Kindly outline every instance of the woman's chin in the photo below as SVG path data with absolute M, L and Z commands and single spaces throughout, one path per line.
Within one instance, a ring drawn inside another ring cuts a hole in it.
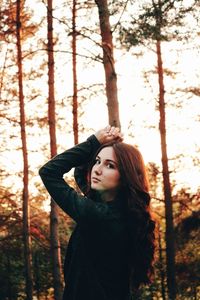
M 98 185 L 99 184 L 94 182 L 92 183 L 91 184 L 91 188 L 94 190 L 99 190 L 100 189 Z

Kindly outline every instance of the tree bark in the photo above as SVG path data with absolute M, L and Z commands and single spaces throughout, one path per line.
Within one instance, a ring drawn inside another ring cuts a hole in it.
M 17 53 L 18 75 L 19 102 L 20 110 L 20 120 L 21 136 L 22 144 L 23 166 L 23 192 L 22 196 L 23 206 L 23 235 L 24 247 L 25 269 L 26 293 L 26 299 L 31 300 L 33 295 L 33 287 L 32 274 L 31 270 L 32 268 L 31 247 L 30 224 L 29 200 L 28 179 L 28 158 L 26 136 L 26 126 L 24 102 L 23 85 L 23 78 L 22 61 L 21 38 L 21 1 L 17 0 L 16 13 L 16 26 L 17 48 Z
M 7 277 L 6 286 L 7 296 L 8 300 L 12 300 L 13 297 L 12 296 L 11 282 L 10 277 L 11 279 L 12 269 L 11 271 L 10 257 L 10 253 L 5 252 L 6 254 L 6 263 Z
M 165 280 L 165 276 L 163 268 L 163 257 L 162 250 L 161 233 L 161 232 L 159 227 L 158 238 L 159 254 L 159 267 L 160 275 L 161 285 L 161 289 L 162 299 L 165 300 L 166 300 L 165 291 L 165 283 L 164 285 Z
M 76 29 L 76 0 L 73 0 L 72 17 L 72 62 L 73 80 L 73 126 L 74 140 L 74 144 L 78 144 L 78 105 L 77 86 L 77 71 L 76 48 L 76 38 L 77 34 Z
M 49 132 L 50 136 L 50 146 L 51 158 L 57 154 L 56 133 L 55 107 L 54 84 L 54 56 L 53 49 L 54 51 L 53 38 L 53 27 L 52 4 L 52 0 L 48 0 L 47 5 L 47 24 L 48 54 L 48 111 Z M 61 258 L 60 243 L 58 233 L 58 217 L 57 206 L 52 198 L 51 201 L 50 224 L 50 231 L 51 247 L 53 263 L 53 272 L 54 294 L 54 300 L 62 300 L 62 283 Z
M 103 58 L 103 62 L 105 74 L 106 86 L 107 104 L 108 108 L 109 124 L 111 125 L 120 127 L 119 107 L 118 104 L 117 81 L 117 75 L 115 69 L 114 55 L 113 46 L 112 35 L 109 18 L 109 12 L 108 7 L 107 0 L 95 0 L 98 8 L 100 25 L 101 36 L 102 40 Z
M 167 152 L 166 133 L 165 105 L 164 95 L 165 91 L 164 90 L 163 69 L 161 49 L 161 43 L 159 40 L 156 42 L 157 56 L 158 78 L 159 84 L 159 107 L 160 119 L 159 126 L 161 141 L 162 165 L 162 170 L 164 190 L 165 207 L 166 229 L 166 247 L 167 269 L 167 282 L 169 297 L 170 300 L 174 300 L 176 297 L 176 291 L 175 268 L 175 248 L 174 235 L 173 212 L 172 205 L 171 188 L 169 175 L 168 160 Z
M 38 254 L 36 250 L 34 257 L 33 255 L 33 259 L 34 265 L 33 263 L 34 268 L 35 280 L 35 287 L 37 298 L 37 300 L 40 300 L 40 272 L 38 272 L 38 270 L 40 267 L 38 263 Z

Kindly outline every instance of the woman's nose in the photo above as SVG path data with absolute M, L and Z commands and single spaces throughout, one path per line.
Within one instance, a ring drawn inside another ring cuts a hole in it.
M 95 170 L 95 173 L 99 175 L 100 174 L 102 173 L 102 169 L 101 165 L 97 165 L 99 166 L 96 166 L 94 172 Z

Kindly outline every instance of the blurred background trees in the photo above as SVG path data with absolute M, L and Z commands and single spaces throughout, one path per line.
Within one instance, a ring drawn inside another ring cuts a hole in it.
M 0 176 L 1 203 L 0 210 L 0 299 L 61 299 L 63 276 L 61 267 L 71 231 L 75 225 L 70 218 L 54 205 L 50 209 L 50 200 L 38 176 L 38 168 L 53 155 L 81 141 L 109 122 L 121 126 L 126 141 L 137 145 L 145 157 L 150 179 L 153 211 L 158 221 L 158 239 L 155 266 L 155 279 L 151 287 L 142 287 L 138 294 L 138 299 L 196 299 L 200 297 L 199 275 L 200 267 L 198 257 L 200 249 L 199 238 L 199 209 L 200 205 L 199 174 L 199 94 L 199 30 L 198 21 L 199 1 L 144 0 L 140 1 L 51 1 L 12 1 L 2 0 L 0 11 L 1 20 L 0 27 L 0 115 L 1 119 L 0 136 L 1 141 L 0 152 L 1 171 Z M 66 178 L 74 185 L 70 172 Z M 56 254 L 52 255 L 52 248 L 56 249 Z M 169 209 L 166 214 L 166 205 Z

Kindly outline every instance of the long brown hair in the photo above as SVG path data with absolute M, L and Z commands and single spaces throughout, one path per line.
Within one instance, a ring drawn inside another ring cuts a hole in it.
M 137 288 L 142 284 L 149 284 L 151 281 L 153 273 L 153 264 L 155 248 L 155 221 L 152 219 L 150 211 L 150 199 L 148 178 L 143 158 L 139 150 L 134 146 L 121 142 L 115 142 L 113 143 L 105 144 L 100 147 L 97 154 L 105 147 L 113 147 L 116 157 L 120 174 L 121 184 L 119 191 L 119 193 L 124 196 L 122 200 L 126 202 L 128 225 L 128 229 L 130 237 L 130 270 L 131 268 L 130 284 L 133 289 Z

